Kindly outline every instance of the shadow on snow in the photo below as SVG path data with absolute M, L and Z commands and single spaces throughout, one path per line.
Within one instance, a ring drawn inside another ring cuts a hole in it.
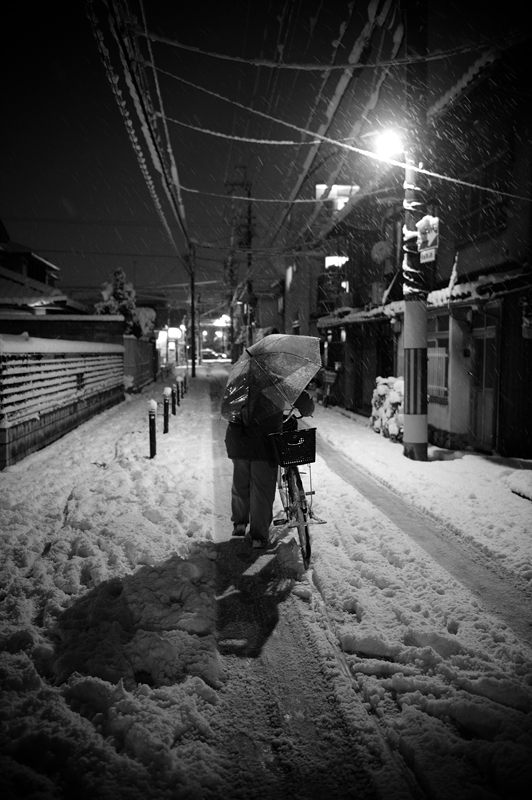
M 125 687 L 131 688 L 140 683 L 156 686 L 170 685 L 183 680 L 189 675 L 199 676 L 210 685 L 218 687 L 223 680 L 223 655 L 229 653 L 244 657 L 257 657 L 277 624 L 279 603 L 287 598 L 302 569 L 295 541 L 284 538 L 281 530 L 277 543 L 268 551 L 254 551 L 247 539 L 234 539 L 217 543 L 206 542 L 198 544 L 186 559 L 175 554 L 160 563 L 140 567 L 135 573 L 103 582 L 78 599 L 58 617 L 51 635 L 55 642 L 54 674 L 56 682 L 63 683 L 75 672 L 115 683 L 122 680 Z

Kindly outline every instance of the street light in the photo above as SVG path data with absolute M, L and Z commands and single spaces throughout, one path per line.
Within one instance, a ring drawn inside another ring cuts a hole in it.
M 404 153 L 404 145 L 400 134 L 394 130 L 391 129 L 377 132 L 375 135 L 374 147 L 376 152 L 384 159 L 393 157 Z
M 403 454 L 412 460 L 427 461 L 427 321 L 426 304 L 428 291 L 425 271 L 420 269 L 420 255 L 418 249 L 419 230 L 416 225 L 425 213 L 417 166 L 412 150 L 403 143 L 398 133 L 390 130 L 381 133 L 375 140 L 376 151 L 385 160 L 402 151 L 405 164 L 404 197 L 403 254 L 402 270 L 403 274 L 403 296 L 405 303 L 403 337 L 404 359 L 404 415 Z
M 231 317 L 226 314 L 222 314 L 219 318 L 214 320 L 213 325 L 221 329 L 222 347 L 223 353 L 226 354 L 226 345 L 227 347 L 226 338 L 226 328 L 231 325 Z
M 174 350 L 174 361 L 177 365 L 178 361 L 178 354 L 177 341 L 181 336 L 181 329 L 174 327 L 169 327 L 167 331 L 167 339 L 169 343 L 169 349 Z

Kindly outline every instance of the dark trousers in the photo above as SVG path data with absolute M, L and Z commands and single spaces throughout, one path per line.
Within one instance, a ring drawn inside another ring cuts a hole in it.
M 273 504 L 275 496 L 277 475 L 277 465 L 273 462 L 257 460 L 233 459 L 233 478 L 231 494 L 232 523 L 250 523 L 250 535 L 252 539 L 267 540 L 273 513 Z

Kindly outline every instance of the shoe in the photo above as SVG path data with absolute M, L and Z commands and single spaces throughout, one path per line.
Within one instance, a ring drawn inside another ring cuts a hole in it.
M 252 542 L 252 548 L 255 549 L 265 549 L 269 546 L 267 545 L 269 544 L 267 540 L 257 539 L 253 539 Z
M 236 523 L 238 524 L 234 524 L 232 535 L 235 536 L 244 536 L 246 531 L 246 524 L 240 523 Z

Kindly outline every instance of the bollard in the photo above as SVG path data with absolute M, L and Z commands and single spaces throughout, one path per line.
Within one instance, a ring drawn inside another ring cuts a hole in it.
M 150 400 L 148 403 L 149 419 L 149 436 L 150 454 L 150 458 L 153 458 L 156 454 L 156 424 L 157 402 L 154 400 Z
M 176 400 L 178 407 L 180 404 L 180 391 L 179 382 L 176 382 L 175 387 L 176 396 Z
M 171 391 L 170 387 L 165 387 L 163 394 L 164 394 L 163 405 L 164 418 L 163 427 L 163 433 L 168 433 L 169 429 L 169 412 Z
M 171 403 L 172 415 L 176 415 L 176 394 L 177 394 L 175 385 L 174 384 L 171 388 Z

